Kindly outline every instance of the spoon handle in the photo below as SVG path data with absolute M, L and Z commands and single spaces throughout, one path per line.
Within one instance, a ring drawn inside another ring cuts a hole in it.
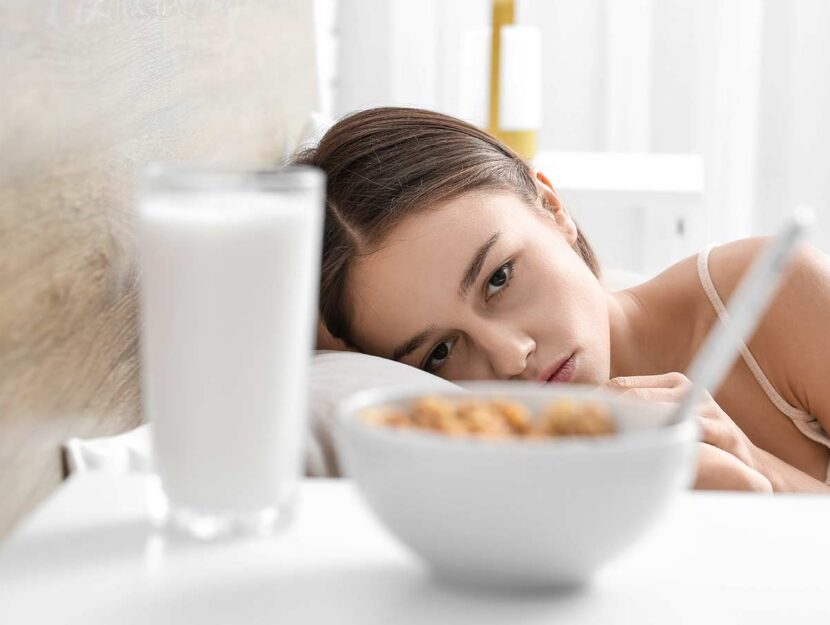
M 777 288 L 796 245 L 803 237 L 814 220 L 814 213 L 807 207 L 799 207 L 777 235 L 765 248 L 741 281 L 730 300 L 722 323 L 716 323 L 696 355 L 686 375 L 693 384 L 677 410 L 676 419 L 682 419 L 692 410 L 705 391 L 715 394 L 739 353 L 743 341 L 752 335 Z

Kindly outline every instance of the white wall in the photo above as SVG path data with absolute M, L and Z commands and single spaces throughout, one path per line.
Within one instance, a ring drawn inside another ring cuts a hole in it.
M 813 242 L 830 252 L 830 81 L 830 3 L 825 0 L 580 0 L 518 0 L 518 22 L 536 24 L 543 30 L 543 122 L 539 140 L 542 149 L 581 151 L 650 151 L 662 153 L 698 152 L 704 158 L 706 182 L 702 211 L 705 238 L 713 243 L 772 231 L 797 203 L 809 202 L 817 209 L 821 226 Z M 487 73 L 461 68 L 464 34 L 489 25 L 491 0 L 340 0 L 341 53 L 335 114 L 382 103 L 426 106 L 464 117 L 461 94 L 474 90 Z

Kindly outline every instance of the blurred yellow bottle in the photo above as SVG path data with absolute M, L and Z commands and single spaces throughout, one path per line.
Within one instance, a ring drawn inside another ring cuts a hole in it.
M 488 123 L 488 132 L 503 142 L 527 160 L 531 160 L 535 157 L 537 149 L 537 130 L 502 130 L 499 126 L 500 108 L 501 27 L 507 25 L 513 25 L 515 21 L 515 0 L 493 0 L 492 27 L 492 33 L 489 116 Z

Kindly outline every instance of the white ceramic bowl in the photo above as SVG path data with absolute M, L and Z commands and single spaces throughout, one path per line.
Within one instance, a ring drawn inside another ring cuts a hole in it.
M 437 393 L 411 388 L 371 390 L 354 395 L 341 404 L 334 432 L 344 473 L 355 481 L 378 518 L 404 543 L 427 561 L 438 575 L 467 582 L 516 587 L 539 587 L 581 584 L 589 579 L 599 568 L 630 546 L 652 526 L 675 494 L 693 485 L 698 427 L 691 418 L 672 424 L 670 405 L 623 401 L 593 387 L 510 382 L 466 384 L 463 389 L 440 396 L 502 397 L 521 401 L 535 412 L 558 397 L 598 400 L 609 408 L 619 433 L 597 438 L 572 437 L 546 440 L 489 440 L 449 437 L 425 431 L 396 429 L 364 423 L 358 416 L 364 409 L 382 404 L 405 408 L 416 398 Z

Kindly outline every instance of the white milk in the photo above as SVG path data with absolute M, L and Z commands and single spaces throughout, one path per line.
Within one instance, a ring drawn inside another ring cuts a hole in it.
M 290 497 L 302 469 L 307 407 L 307 372 L 312 351 L 316 314 L 322 211 L 322 190 L 170 193 L 145 194 L 140 211 L 140 246 L 142 297 L 143 398 L 145 414 L 153 426 L 156 467 L 171 508 L 181 507 L 203 511 L 253 512 L 280 504 Z

